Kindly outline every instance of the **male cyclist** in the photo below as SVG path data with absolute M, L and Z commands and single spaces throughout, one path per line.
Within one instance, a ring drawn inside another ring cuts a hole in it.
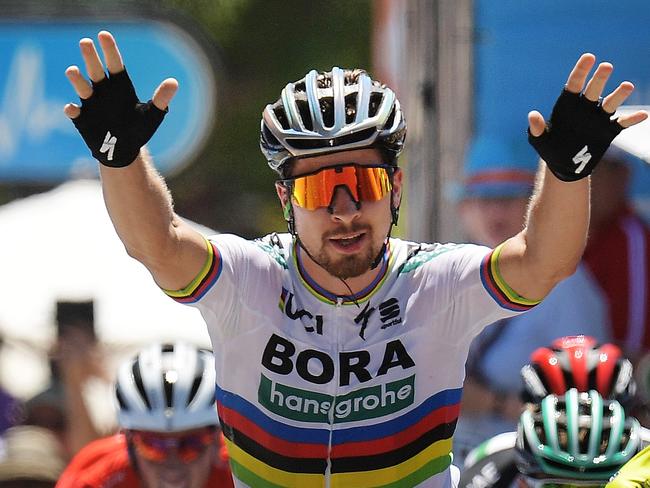
M 143 147 L 158 127 L 178 86 L 174 79 L 163 80 L 149 103 L 139 103 L 112 35 L 104 30 L 99 36 L 108 75 L 91 39 L 81 39 L 80 46 L 90 83 L 74 65 L 65 72 L 82 102 L 64 107 L 100 165 L 105 200 L 115 227 L 129 254 L 142 262 L 172 298 L 198 307 L 206 320 L 216 356 L 218 407 L 237 486 L 450 486 L 458 472 L 451 469 L 451 440 L 455 428 L 469 343 L 488 324 L 533 307 L 559 280 L 573 273 L 584 247 L 589 215 L 589 174 L 617 132 L 648 117 L 644 111 L 612 121 L 610 116 L 634 89 L 627 81 L 598 102 L 613 66 L 602 62 L 587 83 L 595 57 L 586 53 L 578 61 L 547 125 L 539 111 L 529 114 L 530 140 L 545 159 L 525 229 L 494 250 L 479 246 L 412 243 L 389 237 L 401 203 L 403 174 L 396 164 L 405 140 L 406 122 L 395 93 L 360 70 L 310 71 L 302 80 L 286 85 L 279 100 L 263 109 L 260 145 L 270 167 L 280 175 L 275 187 L 290 231 L 250 242 L 232 234 L 206 238 L 193 230 L 174 213 L 169 193 Z
M 224 446 L 219 433 L 214 391 L 215 379 L 213 355 L 181 341 L 173 344 L 155 344 L 142 350 L 136 357 L 123 363 L 119 369 L 115 389 L 119 425 L 122 429 L 122 433 L 91 442 L 76 455 L 61 476 L 57 488 L 227 488 L 233 485 Z

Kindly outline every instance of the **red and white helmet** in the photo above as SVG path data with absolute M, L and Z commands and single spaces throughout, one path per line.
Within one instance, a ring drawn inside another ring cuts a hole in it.
M 523 396 L 525 401 L 536 402 L 540 401 L 549 394 L 562 395 L 571 388 L 576 388 L 581 392 L 597 390 L 604 399 L 615 399 L 624 405 L 630 402 L 636 393 L 636 385 L 633 378 L 633 366 L 616 345 L 610 343 L 600 344 L 591 336 L 578 335 L 558 338 L 548 347 L 540 347 L 531 354 L 530 363 L 521 368 L 521 374 L 524 381 L 524 389 Z

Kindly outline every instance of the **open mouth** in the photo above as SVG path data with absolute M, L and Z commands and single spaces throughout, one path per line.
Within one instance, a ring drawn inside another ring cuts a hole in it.
M 338 247 L 343 248 L 352 248 L 361 243 L 366 233 L 357 233 L 357 234 L 340 237 L 336 237 L 330 238 L 331 242 Z

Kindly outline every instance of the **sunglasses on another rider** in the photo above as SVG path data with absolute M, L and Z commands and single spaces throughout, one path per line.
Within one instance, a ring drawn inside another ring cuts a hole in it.
M 209 445 L 214 443 L 217 438 L 217 430 L 213 427 L 209 427 L 183 435 L 167 435 L 150 432 L 134 431 L 130 431 L 130 438 L 137 453 L 145 460 L 158 463 L 166 461 L 172 453 L 179 459 L 186 463 L 190 463 L 194 461 L 203 454 Z
M 387 164 L 371 165 L 362 165 L 354 163 L 348 163 L 322 168 L 314 172 L 293 177 L 279 180 L 289 190 L 294 204 L 308 210 L 314 210 L 323 207 L 329 207 L 337 187 L 342 186 L 346 188 L 354 201 L 358 203 L 365 201 L 370 202 L 379 201 L 392 190 L 392 176 L 396 167 Z

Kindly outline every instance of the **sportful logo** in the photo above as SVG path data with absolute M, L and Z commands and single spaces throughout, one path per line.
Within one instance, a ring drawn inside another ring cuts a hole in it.
M 113 159 L 113 155 L 116 143 L 117 143 L 117 138 L 111 135 L 110 131 L 107 131 L 105 138 L 101 147 L 99 150 L 100 153 L 104 153 L 108 152 L 107 159 L 112 162 Z
M 571 159 L 577 167 L 575 170 L 575 174 L 580 174 L 593 156 L 588 152 L 588 146 L 586 145 Z
M 414 402 L 415 388 L 414 384 L 415 374 L 399 380 L 357 390 L 337 397 L 317 392 L 291 387 L 271 380 L 262 374 L 258 391 L 258 399 L 261 404 L 270 411 L 285 418 L 305 422 L 329 423 L 330 410 L 333 412 L 333 423 L 341 423 L 376 418 L 396 412 L 405 408 Z

